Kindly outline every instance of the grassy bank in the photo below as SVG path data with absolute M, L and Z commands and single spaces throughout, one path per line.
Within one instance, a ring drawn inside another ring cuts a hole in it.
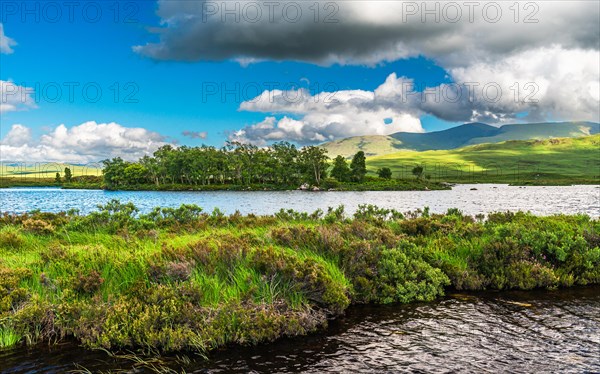
M 437 190 L 450 189 L 449 185 L 444 183 L 412 178 L 408 179 L 394 179 L 390 180 L 371 177 L 360 183 L 346 182 L 340 182 L 333 179 L 325 179 L 318 188 L 318 191 L 406 191 L 429 190 Z M 224 184 L 200 185 L 174 184 L 163 184 L 158 186 L 151 184 L 139 184 L 141 185 L 121 186 L 117 190 L 142 191 L 290 191 L 302 188 L 297 185 L 257 184 L 246 185 Z M 305 184 L 305 188 L 312 191 L 315 187 Z
M 496 213 L 486 217 L 468 217 L 453 209 L 444 215 L 430 215 L 427 210 L 406 215 L 365 205 L 351 218 L 345 218 L 342 208 L 308 215 L 284 210 L 274 216 L 225 216 L 217 210 L 208 214 L 193 206 L 157 209 L 148 215 L 139 215 L 133 205 L 114 201 L 88 216 L 38 213 L 0 217 L 0 347 L 73 337 L 88 347 L 101 347 L 113 350 L 128 348 L 166 351 L 192 350 L 204 351 L 233 344 L 252 344 L 309 333 L 325 327 L 328 320 L 342 314 L 351 303 L 404 303 L 434 300 L 450 288 L 461 290 L 554 288 L 600 283 L 600 222 L 585 216 L 536 217 L 525 213 Z
M 448 185 L 444 183 L 412 178 L 387 180 L 373 177 L 369 177 L 363 183 L 341 182 L 331 179 L 324 180 L 318 190 L 323 191 L 333 190 L 342 191 L 404 191 L 427 190 L 438 190 L 449 189 Z M 298 185 L 258 184 L 246 185 L 224 184 L 199 185 L 177 184 L 139 184 L 127 186 L 120 186 L 117 190 L 134 191 L 288 191 L 298 189 Z M 21 187 L 55 187 L 67 189 L 107 189 L 101 177 L 88 177 L 76 177 L 69 183 L 63 182 L 58 184 L 54 179 L 28 178 L 0 178 L 0 188 Z M 312 185 L 307 188 L 312 191 Z
M 0 177 L 0 188 L 23 187 L 53 187 L 69 189 L 103 189 L 104 187 L 101 177 L 93 176 L 83 176 L 79 177 L 74 177 L 71 182 L 56 182 L 55 179 L 49 178 L 12 177 Z

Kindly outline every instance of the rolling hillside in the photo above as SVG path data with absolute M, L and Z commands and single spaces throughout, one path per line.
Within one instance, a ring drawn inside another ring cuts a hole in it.
M 350 157 L 360 150 L 364 151 L 367 157 L 388 154 L 397 152 L 404 147 L 402 147 L 402 142 L 389 136 L 375 135 L 371 135 L 367 136 L 360 136 L 347 138 L 322 144 L 321 147 L 327 149 L 329 156 L 333 158 L 338 155 L 341 155 L 348 158 Z
M 516 124 L 495 127 L 481 123 L 470 123 L 441 131 L 426 133 L 408 133 L 402 132 L 384 136 L 364 136 L 352 137 L 326 143 L 322 145 L 332 157 L 339 154 L 349 158 L 360 149 L 368 156 L 377 156 L 389 154 L 404 150 L 424 151 L 431 150 L 448 150 L 475 144 L 494 143 L 511 140 L 519 140 L 544 139 L 568 137 L 578 137 L 592 135 L 600 133 L 600 124 L 589 122 L 557 122 L 555 123 Z
M 474 145 L 452 150 L 418 151 L 404 151 L 376 157 L 367 157 L 367 166 L 371 173 L 382 167 L 388 167 L 392 170 L 394 178 L 412 178 L 412 169 L 417 165 L 424 166 L 424 176 L 429 176 L 433 181 L 466 182 L 546 183 L 550 184 L 559 183 L 600 183 L 600 134 L 584 137 L 521 141 L 511 141 Z

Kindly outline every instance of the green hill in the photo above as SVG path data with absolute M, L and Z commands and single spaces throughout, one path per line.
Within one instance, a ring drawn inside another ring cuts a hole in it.
M 364 151 L 367 157 L 393 153 L 402 149 L 402 142 L 389 136 L 373 135 L 368 136 L 362 136 L 352 137 L 330 142 L 320 145 L 325 148 L 326 148 L 330 157 L 334 157 L 337 155 L 342 155 L 345 157 L 350 157 L 360 150 Z
M 376 157 L 367 158 L 367 166 L 371 173 L 382 167 L 388 167 L 392 170 L 394 178 L 413 178 L 411 171 L 417 165 L 424 166 L 424 175 L 429 177 L 434 181 L 459 182 L 492 182 L 552 184 L 600 183 L 600 133 L 592 136 L 573 138 L 561 138 L 541 140 L 511 141 L 474 145 L 452 150 L 418 151 L 404 151 Z
M 447 149 L 454 149 L 468 144 L 473 138 L 485 138 L 495 135 L 499 132 L 499 128 L 481 123 L 472 123 L 462 125 L 441 131 L 426 133 L 409 133 L 399 132 L 389 136 L 399 141 L 403 144 L 403 148 L 419 151 Z
M 524 124 L 508 125 L 500 127 L 498 132 L 492 136 L 484 137 L 477 137 L 470 140 L 468 144 L 494 143 L 511 140 L 516 140 L 545 139 L 552 138 L 575 137 L 588 136 L 600 133 L 600 124 L 588 122 L 564 122 L 562 123 L 538 123 Z
M 494 143 L 511 140 L 522 140 L 588 136 L 600 133 L 600 124 L 589 122 L 557 122 L 555 123 L 515 124 L 496 127 L 481 123 L 469 123 L 441 131 L 426 133 L 408 133 L 402 132 L 384 136 L 377 135 L 352 137 L 323 144 L 322 147 L 326 148 L 331 156 L 340 154 L 348 158 L 361 149 L 368 156 L 376 156 L 394 153 L 403 150 L 425 151 L 430 150 L 448 150 L 475 144 Z

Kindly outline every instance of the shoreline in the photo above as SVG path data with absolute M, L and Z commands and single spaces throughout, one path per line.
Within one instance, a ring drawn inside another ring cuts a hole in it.
M 593 185 L 600 186 L 600 181 L 596 180 L 557 181 L 533 183 L 529 181 L 520 182 L 500 181 L 468 181 L 416 183 L 412 180 L 402 180 L 398 184 L 388 183 L 377 185 L 352 185 L 348 184 L 331 188 L 325 188 L 313 189 L 314 185 L 304 189 L 294 186 L 255 185 L 251 186 L 235 185 L 211 185 L 205 186 L 183 185 L 166 185 L 158 187 L 152 185 L 132 186 L 117 188 L 110 188 L 95 184 L 61 184 L 41 182 L 17 182 L 3 183 L 0 179 L 0 189 L 21 188 L 29 187 L 70 189 L 91 190 L 122 191 L 157 192 L 191 191 L 198 192 L 229 191 L 233 192 L 258 191 L 293 191 L 298 190 L 310 192 L 359 191 L 427 191 L 448 190 L 457 185 L 473 185 L 498 184 L 521 187 L 532 186 L 560 186 Z
M 600 284 L 600 221 L 584 216 L 563 216 L 541 217 L 521 212 L 488 214 L 487 219 L 470 217 L 451 209 L 445 215 L 416 212 L 405 216 L 395 211 L 365 205 L 351 218 L 345 217 L 342 209 L 332 209 L 322 215 L 286 211 L 270 216 L 207 214 L 193 206 L 160 209 L 134 218 L 135 206 L 112 201 L 97 212 L 86 215 L 39 213 L 2 216 L 0 236 L 0 346 L 51 342 L 76 336 L 82 346 L 112 350 L 150 348 L 163 352 L 191 351 L 204 352 L 232 345 L 251 345 L 290 336 L 300 336 L 323 330 L 329 320 L 342 316 L 350 305 L 424 302 L 436 300 L 447 292 L 463 291 L 553 288 Z
M 600 285 L 589 285 L 553 290 L 539 289 L 528 291 L 463 291 L 459 293 L 450 293 L 429 303 L 374 305 L 350 305 L 342 319 L 332 320 L 326 329 L 310 335 L 285 338 L 252 346 L 237 346 L 209 352 L 204 356 L 198 356 L 189 352 L 182 352 L 157 356 L 147 352 L 139 352 L 132 356 L 132 352 L 106 352 L 102 350 L 91 350 L 81 347 L 75 339 L 66 339 L 51 345 L 41 343 L 34 346 L 24 346 L 8 348 L 0 351 L 0 357 L 12 358 L 7 367 L 11 367 L 11 363 L 16 367 L 33 354 L 41 365 L 64 370 L 71 368 L 69 364 L 88 369 L 92 372 L 99 370 L 107 370 L 142 369 L 153 364 L 160 368 L 176 370 L 222 368 L 224 363 L 232 364 L 240 360 L 255 364 L 254 358 L 259 355 L 270 364 L 273 352 L 281 352 L 282 355 L 292 353 L 303 353 L 305 348 L 310 350 L 313 344 L 321 339 L 343 335 L 347 332 L 361 326 L 366 321 L 389 321 L 389 314 L 404 310 L 412 310 L 425 307 L 435 307 L 451 299 L 461 303 L 468 304 L 479 301 L 492 302 L 500 306 L 514 306 L 526 310 L 537 310 L 541 301 L 555 301 L 561 305 L 567 300 L 582 301 L 598 293 Z M 286 368 L 287 360 L 281 359 L 275 367 Z M 418 320 L 428 315 L 410 317 Z M 77 356 L 77 360 L 67 358 Z
M 203 185 L 191 185 L 167 184 L 158 186 L 154 185 L 143 185 L 123 186 L 108 188 L 107 186 L 96 183 L 92 184 L 80 183 L 67 184 L 63 183 L 61 184 L 39 181 L 27 181 L 21 182 L 17 181 L 3 182 L 0 178 L 0 188 L 23 187 L 55 187 L 65 189 L 82 189 L 97 190 L 120 191 L 164 191 L 168 192 L 175 191 L 289 191 L 300 190 L 313 192 L 330 191 L 413 191 L 436 190 L 449 190 L 451 185 L 443 182 L 431 182 L 423 180 L 392 180 L 372 181 L 365 183 L 349 183 L 329 182 L 324 183 L 320 186 L 308 185 L 282 185 L 264 184 L 242 185 L 223 184 Z

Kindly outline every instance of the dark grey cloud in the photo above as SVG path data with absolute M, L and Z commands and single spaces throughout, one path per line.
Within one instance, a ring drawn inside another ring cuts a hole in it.
M 596 2 L 586 1 L 562 1 L 532 2 L 533 8 L 523 6 L 518 15 L 511 8 L 513 2 L 487 2 L 500 6 L 501 15 L 496 22 L 493 16 L 496 8 L 481 2 L 472 9 L 457 1 L 462 16 L 456 23 L 454 13 L 445 10 L 446 2 L 428 2 L 429 10 L 436 6 L 438 19 L 425 13 L 423 2 L 381 1 L 346 1 L 328 2 L 333 8 L 314 13 L 313 2 L 278 1 L 272 10 L 262 1 L 234 1 L 228 2 L 160 0 L 157 13 L 162 19 L 162 28 L 157 31 L 158 41 L 134 47 L 137 52 L 155 59 L 189 61 L 239 59 L 244 61 L 263 60 L 289 60 L 306 61 L 321 64 L 373 64 L 412 56 L 423 55 L 434 59 L 444 66 L 464 66 L 475 60 L 487 60 L 517 51 L 553 45 L 560 45 L 571 48 L 598 49 L 600 38 L 599 10 Z M 291 4 L 301 4 L 301 16 L 292 22 L 295 6 L 284 9 Z M 237 17 L 225 11 L 225 5 L 230 10 L 238 6 Z M 250 11 L 253 7 L 261 9 L 261 17 Z M 326 16 L 332 12 L 331 20 L 326 21 Z

